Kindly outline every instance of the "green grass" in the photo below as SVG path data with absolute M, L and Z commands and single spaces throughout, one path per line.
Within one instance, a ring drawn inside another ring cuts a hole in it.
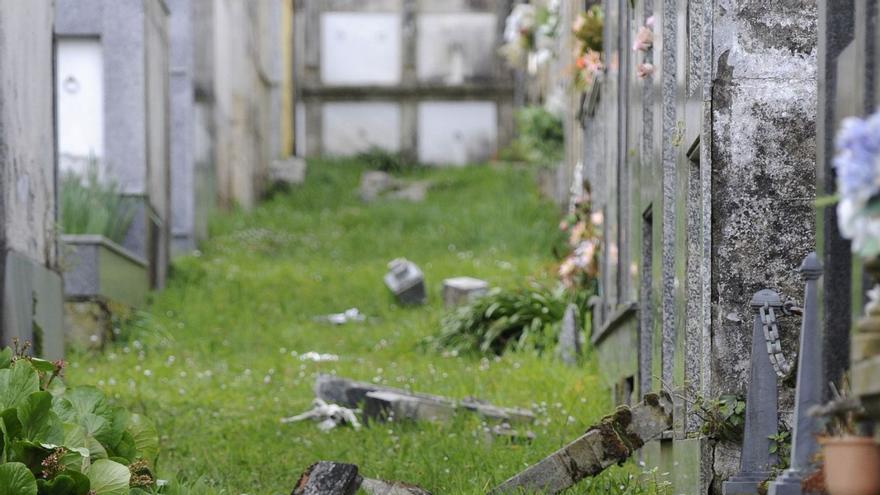
M 568 368 L 546 356 L 518 352 L 491 359 L 469 356 L 445 357 L 418 345 L 423 338 L 437 332 L 443 312 L 439 289 L 442 278 L 459 275 L 482 277 L 494 285 L 517 287 L 531 277 L 549 281 L 554 269 L 549 247 L 556 241 L 557 211 L 538 197 L 529 171 L 485 167 L 411 171 L 409 175 L 432 179 L 435 185 L 424 203 L 380 202 L 366 206 L 355 197 L 361 166 L 352 161 L 311 161 L 306 185 L 276 196 L 250 212 L 236 212 L 216 218 L 200 255 L 177 260 L 168 286 L 139 318 L 121 329 L 122 338 L 101 354 L 73 354 L 67 380 L 77 384 L 97 384 L 120 402 L 155 419 L 161 435 L 160 473 L 188 478 L 208 477 L 220 493 L 257 495 L 289 493 L 302 469 L 320 459 L 356 463 L 364 475 L 417 483 L 436 494 L 481 493 L 573 439 L 610 408 L 608 395 L 600 386 L 593 359 L 586 357 L 581 368 Z M 529 446 L 484 441 L 478 420 L 466 416 L 450 424 L 381 424 L 357 432 L 345 427 L 321 434 L 313 423 L 281 424 L 278 419 L 309 409 L 313 379 L 318 371 L 457 398 L 473 395 L 500 405 L 533 407 L 540 418 L 532 428 L 538 438 Z M 381 282 L 387 261 L 402 255 L 416 262 L 425 272 L 429 293 L 428 305 L 416 308 L 398 307 Z M 314 320 L 314 316 L 356 307 L 371 317 L 367 323 L 334 327 Z M 291 354 L 309 351 L 338 354 L 339 362 L 321 363 L 302 362 Z M 629 471 L 620 471 L 595 483 L 594 493 L 604 493 Z M 588 482 L 572 493 L 591 493 Z

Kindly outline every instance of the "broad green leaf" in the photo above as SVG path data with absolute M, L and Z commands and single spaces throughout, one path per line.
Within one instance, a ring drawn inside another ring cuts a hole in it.
M 108 456 L 108 454 L 105 447 L 96 439 L 94 437 L 88 436 L 86 439 L 89 452 L 92 459 L 106 459 Z
M 6 463 L 0 465 L 0 495 L 37 495 L 37 484 L 34 476 L 23 463 Z
M 112 460 L 122 459 L 126 465 L 130 463 L 138 458 L 138 452 L 133 437 L 129 431 L 125 431 L 122 436 L 122 438 L 113 449 L 108 450 L 108 454 Z
M 35 370 L 39 371 L 37 372 L 50 373 L 54 372 L 55 368 L 54 364 L 51 362 L 43 359 L 35 358 L 28 359 Z
M 129 412 L 123 407 L 116 406 L 109 409 L 109 415 L 108 428 L 95 437 L 106 446 L 116 447 L 121 440 L 124 432 L 128 426 L 129 418 Z
M 13 363 L 11 367 L 7 369 L 0 369 L 0 410 L 5 410 L 12 407 L 17 407 L 31 394 L 39 391 L 39 379 L 37 374 L 33 367 L 25 359 L 21 359 Z
M 48 392 L 41 391 L 30 394 L 18 408 L 17 413 L 18 419 L 21 425 L 21 434 L 23 439 L 39 442 L 56 442 L 61 440 L 58 429 L 58 418 L 51 412 L 52 398 Z M 53 434 L 53 429 L 56 430 L 55 438 L 50 438 Z
M 88 470 L 87 475 L 90 482 L 90 489 L 97 495 L 128 495 L 129 491 L 130 473 L 128 467 L 113 461 L 105 459 L 100 459 L 92 464 Z
M 159 439 L 157 431 L 151 420 L 142 415 L 136 414 L 132 414 L 129 420 L 128 433 L 130 433 L 137 451 L 138 456 L 154 464 L 159 454 Z
M 9 460 L 25 464 L 32 472 L 37 473 L 41 472 L 41 464 L 52 452 L 52 448 L 47 448 L 42 444 L 25 440 L 18 440 L 14 442 L 13 441 Z
M 90 483 L 88 478 L 80 472 L 65 470 L 58 474 L 51 480 L 45 480 L 41 479 L 37 480 L 39 495 L 87 495 L 90 488 Z
M 11 366 L 13 353 L 11 348 L 7 347 L 0 351 L 0 369 L 6 369 Z

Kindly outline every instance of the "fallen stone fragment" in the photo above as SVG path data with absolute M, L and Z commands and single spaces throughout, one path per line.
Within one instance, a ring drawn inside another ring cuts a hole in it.
M 351 322 L 362 322 L 366 320 L 366 317 L 360 312 L 358 308 L 350 308 L 340 313 L 335 313 L 314 318 L 319 321 L 325 321 L 334 325 L 342 325 Z
M 302 473 L 290 495 L 355 495 L 363 479 L 358 473 L 358 467 L 354 465 L 325 461 L 314 463 Z
M 309 351 L 299 356 L 300 361 L 325 362 L 334 362 L 339 360 L 339 356 L 332 354 L 323 353 L 318 353 L 313 351 Z
M 581 351 L 580 346 L 580 339 L 579 324 L 577 316 L 578 310 L 576 304 L 569 304 L 565 311 L 561 326 L 557 350 L 557 354 L 562 362 L 570 366 L 575 366 Z
M 529 410 L 518 408 L 504 408 L 493 405 L 478 399 L 469 397 L 462 400 L 459 405 L 464 409 L 474 412 L 478 414 L 487 421 L 502 422 L 520 424 L 526 424 L 534 422 L 535 418 L 534 414 Z
M 375 420 L 382 421 L 392 419 L 396 421 L 404 420 L 421 421 L 448 421 L 455 415 L 455 404 L 440 397 L 416 396 L 387 391 L 374 391 L 366 394 L 363 409 L 364 420 Z
M 483 280 L 465 276 L 461 277 L 448 278 L 443 281 L 443 297 L 445 308 L 451 308 L 470 301 L 484 294 L 488 291 L 488 283 Z
M 521 431 L 513 428 L 507 423 L 503 423 L 487 429 L 490 440 L 499 439 L 504 439 L 513 444 L 530 444 L 537 436 L 531 431 Z
M 424 304 L 426 297 L 424 278 L 422 271 L 412 262 L 403 258 L 399 258 L 391 261 L 388 265 L 389 270 L 384 279 L 385 284 L 402 304 Z
M 341 425 L 347 424 L 351 426 L 356 430 L 359 430 L 361 425 L 357 418 L 358 410 L 346 408 L 335 404 L 329 404 L 320 399 L 316 398 L 313 402 L 312 409 L 301 414 L 294 416 L 281 419 L 281 423 L 288 423 L 308 420 L 319 421 L 318 428 L 323 431 L 327 431 Z
M 454 409 L 472 412 L 480 415 L 485 421 L 495 423 L 526 424 L 532 423 L 536 417 L 531 411 L 519 408 L 506 408 L 495 406 L 475 398 L 466 398 L 458 403 L 448 398 L 412 392 L 397 388 L 387 387 L 365 382 L 359 382 L 331 375 L 322 374 L 317 376 L 314 387 L 314 392 L 317 397 L 329 403 L 334 403 L 350 408 L 356 408 L 366 403 L 368 394 L 374 392 L 385 392 L 420 400 L 428 404 L 436 403 L 451 404 Z M 368 414 L 377 420 L 382 418 L 372 411 Z M 366 409 L 363 416 L 368 416 Z
M 396 178 L 386 172 L 376 171 L 367 171 L 362 174 L 359 187 L 359 195 L 362 200 L 366 202 L 374 201 L 380 198 L 397 199 L 419 202 L 423 201 L 427 197 L 427 192 L 431 185 L 431 181 L 407 181 Z
M 671 403 L 655 394 L 647 394 L 643 402 L 633 407 L 620 406 L 614 414 L 605 417 L 583 435 L 539 462 L 509 479 L 491 491 L 490 495 L 514 493 L 559 493 L 586 477 L 595 476 L 611 465 L 623 462 L 648 441 L 658 436 L 671 426 Z
M 269 178 L 271 183 L 279 183 L 285 185 L 296 185 L 304 183 L 307 165 L 305 158 L 292 156 L 287 158 L 273 161 L 270 165 L 269 170 Z
M 417 486 L 401 482 L 393 481 L 387 481 L 365 478 L 361 485 L 361 490 L 370 495 L 431 495 L 431 493 Z

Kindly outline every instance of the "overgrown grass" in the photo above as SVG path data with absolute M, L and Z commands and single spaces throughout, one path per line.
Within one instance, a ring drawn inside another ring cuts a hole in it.
M 250 212 L 237 212 L 216 218 L 201 254 L 176 261 L 169 286 L 138 319 L 122 329 L 120 341 L 98 355 L 72 355 L 69 382 L 98 384 L 122 403 L 155 419 L 161 436 L 160 473 L 177 473 L 191 480 L 205 475 L 221 494 L 289 494 L 300 472 L 311 463 L 323 459 L 356 463 L 364 475 L 418 483 L 436 494 L 479 494 L 576 437 L 610 408 L 607 394 L 600 386 L 593 359 L 587 356 L 579 368 L 571 368 L 533 353 L 509 353 L 500 358 L 450 357 L 422 350 L 418 342 L 437 331 L 443 312 L 439 289 L 442 278 L 465 274 L 489 280 L 493 285 L 514 286 L 531 277 L 546 281 L 554 275 L 550 247 L 556 235 L 557 211 L 538 197 L 528 171 L 484 167 L 412 171 L 436 182 L 425 203 L 384 202 L 362 205 L 355 192 L 362 164 L 340 161 L 311 161 L 306 186 L 277 196 Z M 310 408 L 313 378 L 318 371 L 458 398 L 473 395 L 500 405 L 533 407 L 539 416 L 534 443 L 525 446 L 484 440 L 480 423 L 465 416 L 450 424 L 380 424 L 357 431 L 344 427 L 322 434 L 312 423 L 280 424 L 279 419 Z M 425 307 L 398 307 L 380 281 L 388 260 L 405 255 L 424 269 L 430 296 Z M 314 320 L 315 316 L 338 311 L 355 306 L 370 317 L 366 323 L 335 327 Z M 613 477 L 582 485 L 572 493 L 612 493 L 619 473 Z M 309 351 L 338 354 L 339 362 L 302 362 L 297 356 Z M 630 484 L 618 493 L 639 493 Z

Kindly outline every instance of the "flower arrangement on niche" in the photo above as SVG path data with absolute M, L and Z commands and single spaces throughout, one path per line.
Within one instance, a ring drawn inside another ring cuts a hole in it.
M 561 6 L 561 0 L 550 0 L 546 5 L 537 6 L 531 3 L 525 3 L 517 4 L 505 21 L 505 28 L 503 36 L 504 42 L 499 51 L 510 68 L 526 70 L 533 75 L 537 73 L 539 67 L 547 63 L 553 57 L 553 46 L 559 22 L 559 10 Z
M 654 17 L 650 16 L 645 20 L 645 24 L 639 28 L 632 46 L 632 52 L 642 52 L 644 55 L 642 62 L 638 64 L 636 68 L 637 76 L 641 79 L 646 79 L 654 73 L 654 67 L 650 60 L 651 56 L 651 49 L 653 46 L 653 37 Z
M 880 253 L 880 110 L 866 118 L 851 117 L 844 120 L 836 138 L 836 153 L 833 163 L 837 176 L 837 187 L 840 198 L 837 208 L 838 223 L 842 236 L 851 240 L 853 252 L 866 259 L 876 258 Z
M 568 234 L 568 241 L 569 253 L 561 262 L 558 272 L 562 284 L 568 289 L 584 288 L 589 286 L 598 274 L 598 257 L 600 246 L 600 235 L 598 229 L 602 224 L 603 217 L 601 212 L 591 212 L 590 188 L 585 184 L 582 195 L 575 199 L 573 211 L 560 224 L 560 229 Z
M 573 23 L 572 29 L 575 40 L 574 57 L 575 57 L 574 70 L 575 87 L 581 90 L 588 89 L 604 70 L 605 66 L 602 57 L 602 42 L 604 19 L 602 8 L 596 5 L 581 13 Z

